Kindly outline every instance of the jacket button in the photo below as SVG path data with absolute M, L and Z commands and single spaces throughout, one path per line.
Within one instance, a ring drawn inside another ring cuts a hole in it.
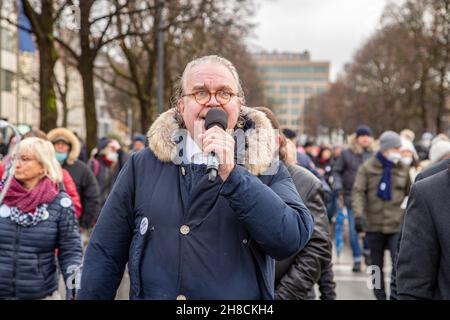
M 247 239 L 243 239 L 242 243 L 243 241 L 243 245 L 244 243 L 245 245 L 249 242 L 248 241 Z
M 178 295 L 176 298 L 176 300 L 186 300 L 186 297 L 183 295 Z
M 182 165 L 181 168 L 181 173 L 184 177 L 186 175 L 186 171 L 184 167 Z
M 185 225 L 182 225 L 180 228 L 180 230 L 181 234 L 186 235 L 190 232 L 190 230 L 189 226 Z

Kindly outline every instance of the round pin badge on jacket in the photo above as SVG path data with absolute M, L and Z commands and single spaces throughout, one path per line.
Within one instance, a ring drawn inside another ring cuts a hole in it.
M 69 198 L 62 198 L 60 202 L 60 205 L 65 208 L 67 208 L 71 206 L 72 202 Z
M 0 206 L 0 217 L 2 218 L 6 218 L 10 216 L 11 214 L 11 209 L 6 205 L 4 204 Z
M 143 235 L 147 232 L 148 226 L 148 217 L 147 219 L 146 217 L 142 219 L 140 226 L 140 231 L 141 235 Z
M 43 213 L 42 219 L 45 220 L 47 220 L 49 217 L 49 213 L 46 209 Z

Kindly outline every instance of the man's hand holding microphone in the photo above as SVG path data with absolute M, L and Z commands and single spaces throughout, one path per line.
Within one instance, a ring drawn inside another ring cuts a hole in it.
M 223 108 L 215 107 L 210 109 L 206 115 L 205 124 L 206 131 L 198 137 L 202 140 L 202 147 L 204 154 L 208 156 L 208 172 L 210 181 L 214 181 L 217 173 L 220 177 L 225 182 L 229 175 L 234 168 L 235 164 L 234 159 L 234 148 L 235 142 L 232 136 L 225 131 L 227 127 L 227 115 Z

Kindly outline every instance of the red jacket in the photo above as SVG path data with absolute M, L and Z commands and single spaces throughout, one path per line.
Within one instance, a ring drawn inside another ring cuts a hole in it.
M 66 171 L 68 170 L 63 169 L 63 183 L 67 193 L 71 198 L 73 202 L 76 211 L 76 215 L 77 219 L 79 219 L 81 215 L 82 211 L 82 207 L 80 198 L 76 188 L 76 186 L 72 178 L 68 172 Z M 2 164 L 0 164 L 0 177 L 4 176 L 3 175 L 4 169 Z
M 74 182 L 68 171 L 64 169 L 62 169 L 63 173 L 63 183 L 67 193 L 71 198 L 73 202 L 76 212 L 76 216 L 79 221 L 82 212 L 82 208 L 81 201 Z

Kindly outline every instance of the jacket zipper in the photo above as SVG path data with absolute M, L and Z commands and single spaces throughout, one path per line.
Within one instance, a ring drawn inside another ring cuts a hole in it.
M 17 223 L 16 225 L 15 242 L 13 260 L 13 280 L 12 278 L 13 297 L 16 298 L 16 276 L 17 270 L 16 272 L 17 264 L 17 257 L 19 241 L 19 230 L 20 232 L 19 226 Z

